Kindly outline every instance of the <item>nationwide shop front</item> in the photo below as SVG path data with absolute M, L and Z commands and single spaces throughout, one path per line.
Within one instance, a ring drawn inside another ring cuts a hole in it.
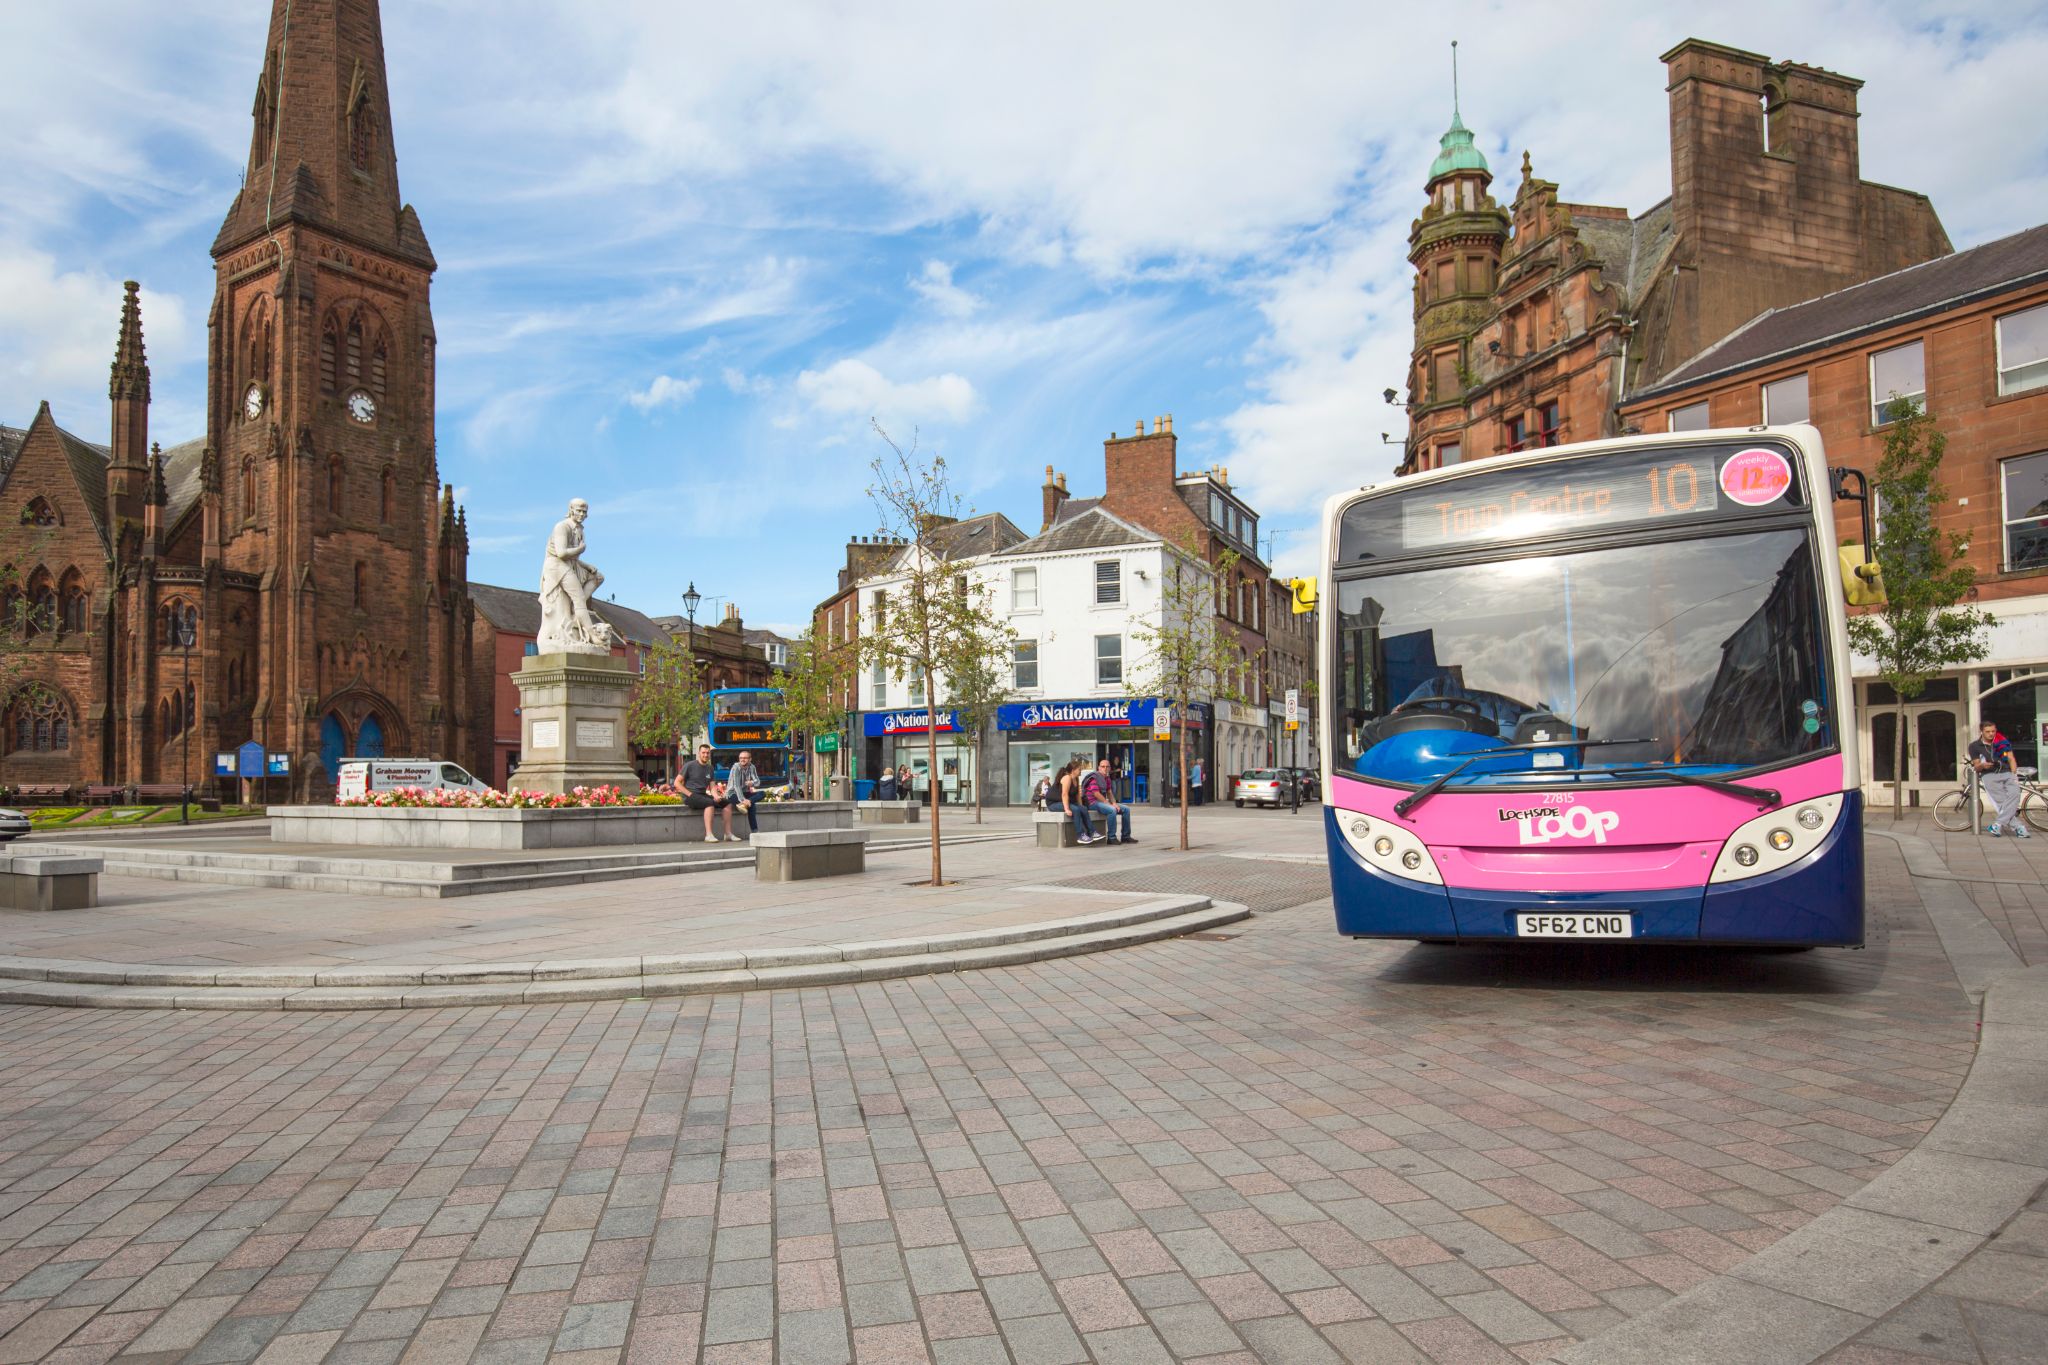
M 963 730 L 958 711 L 944 708 L 929 716 L 922 707 L 862 714 L 863 734 L 870 752 L 873 775 L 879 776 L 883 768 L 911 768 L 915 793 L 929 804 L 932 783 L 930 738 L 936 737 L 937 763 L 937 789 L 943 804 L 974 804 L 979 767 L 976 736 Z
M 1178 797 L 1178 735 L 1163 739 L 1154 726 L 1170 709 L 1150 699 L 1104 699 L 1098 698 L 1014 703 L 999 707 L 996 724 L 1007 744 L 1007 793 L 1010 804 L 1027 805 L 1038 781 L 1078 757 L 1091 766 L 1108 757 L 1120 800 L 1135 804 L 1167 804 Z M 1202 762 L 1205 774 L 1211 764 L 1211 712 L 1207 704 L 1195 704 L 1187 718 L 1189 762 Z

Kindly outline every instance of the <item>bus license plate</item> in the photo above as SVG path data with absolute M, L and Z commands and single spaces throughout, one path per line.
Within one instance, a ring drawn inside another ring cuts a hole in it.
M 1517 913 L 1516 918 L 1518 936 L 1538 938 L 1632 938 L 1632 916 L 1626 913 L 1580 914 L 1545 913 Z

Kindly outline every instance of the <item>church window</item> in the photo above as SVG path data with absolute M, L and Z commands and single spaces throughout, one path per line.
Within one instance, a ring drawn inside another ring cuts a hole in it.
M 329 514 L 337 516 L 342 514 L 344 495 L 344 471 L 342 462 L 338 457 L 330 460 L 327 473 L 327 500 Z
M 55 588 L 47 570 L 37 569 L 28 582 L 26 607 L 22 619 L 24 633 L 31 636 L 54 629 L 58 619 L 58 606 Z
M 47 753 L 68 751 L 71 727 L 70 709 L 62 697 L 51 689 L 33 684 L 16 693 L 8 709 L 5 730 L 12 753 Z
M 369 385 L 374 397 L 381 403 L 385 394 L 386 358 L 386 344 L 380 335 L 372 347 L 370 360 Z
M 360 381 L 362 374 L 362 350 L 363 344 L 362 323 L 359 315 L 349 320 L 345 338 L 345 367 L 347 379 L 353 384 Z
M 323 328 L 320 346 L 320 369 L 322 389 L 325 393 L 334 393 L 338 384 L 338 351 L 337 322 L 331 316 Z
M 383 524 L 390 525 L 395 520 L 396 480 L 395 472 L 387 466 L 382 472 L 381 489 L 380 517 Z
M 73 568 L 65 574 L 60 591 L 61 626 L 65 633 L 83 633 L 86 628 L 88 609 L 88 600 L 82 577 L 77 569 Z
M 371 165 L 372 147 L 376 127 L 374 111 L 367 99 L 361 99 L 355 106 L 350 117 L 350 156 L 353 166 L 360 171 L 368 171 Z
M 40 527 L 55 527 L 58 523 L 58 518 L 52 506 L 45 498 L 39 496 L 32 499 L 24 508 L 20 518 L 22 524 Z
M 357 560 L 354 565 L 353 578 L 353 605 L 359 608 L 364 604 L 367 573 L 365 563 Z
M 247 519 L 253 519 L 257 513 L 257 487 L 254 458 L 245 458 L 242 465 L 243 516 Z

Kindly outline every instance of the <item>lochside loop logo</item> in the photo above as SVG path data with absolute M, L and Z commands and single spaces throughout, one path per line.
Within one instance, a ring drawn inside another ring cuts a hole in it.
M 1595 811 L 1583 806 L 1574 806 L 1564 809 L 1498 810 L 1499 820 L 1516 824 L 1521 845 L 1544 844 L 1561 838 L 1591 838 L 1596 844 L 1605 845 L 1608 834 L 1619 828 L 1620 814 L 1613 811 Z

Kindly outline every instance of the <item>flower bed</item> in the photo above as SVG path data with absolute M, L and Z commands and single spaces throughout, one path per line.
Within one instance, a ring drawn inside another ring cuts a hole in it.
M 617 786 L 579 787 L 560 795 L 531 791 L 482 791 L 434 788 L 403 787 L 336 802 L 338 806 L 353 807 L 455 809 L 576 809 L 675 804 L 680 798 L 674 793 L 658 787 L 646 788 L 636 796 L 628 797 Z

